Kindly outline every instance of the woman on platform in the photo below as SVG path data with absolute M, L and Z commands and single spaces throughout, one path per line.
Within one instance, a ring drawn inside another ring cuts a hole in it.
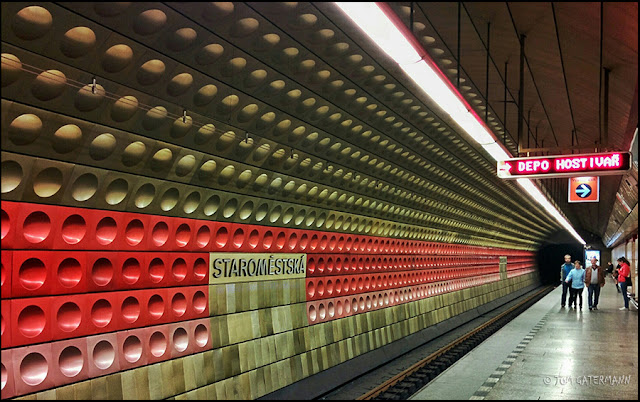
M 576 300 L 578 296 L 580 300 L 579 305 L 580 309 L 582 309 L 582 292 L 584 288 L 585 271 L 586 270 L 582 269 L 580 261 L 576 260 L 574 264 L 575 268 L 570 271 L 565 280 L 565 282 L 571 284 L 570 293 L 569 306 L 570 308 L 573 302 L 573 308 L 576 309 Z
M 628 260 L 624 257 L 620 257 L 617 261 L 621 267 L 617 271 L 617 279 L 619 287 L 620 287 L 624 302 L 624 307 L 619 308 L 619 310 L 629 310 L 629 299 L 627 293 L 627 286 L 628 288 L 627 278 L 630 274 L 630 265 Z

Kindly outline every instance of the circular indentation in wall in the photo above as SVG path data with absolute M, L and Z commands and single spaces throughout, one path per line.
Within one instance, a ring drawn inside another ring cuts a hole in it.
M 206 262 L 203 258 L 198 258 L 194 263 L 194 275 L 196 279 L 197 280 L 201 280 L 205 278 L 207 276 L 208 272 L 208 266 Z
M 94 325 L 99 328 L 103 328 L 112 322 L 113 312 L 111 304 L 105 299 L 98 299 L 93 305 L 91 309 L 91 319 Z
M 252 18 L 244 18 L 235 22 L 231 29 L 231 35 L 235 37 L 244 37 L 249 35 L 255 32 L 259 28 L 259 23 L 256 19 Z
M 129 296 L 123 302 L 121 308 L 122 315 L 124 320 L 128 323 L 134 323 L 139 318 L 140 314 L 140 305 L 138 301 L 135 297 Z
M 41 334 L 45 327 L 47 321 L 43 310 L 39 306 L 31 305 L 23 309 L 19 314 L 17 323 L 18 329 L 22 335 L 28 338 L 33 338 Z
M 110 47 L 104 54 L 101 65 L 106 72 L 113 73 L 117 73 L 125 69 L 133 60 L 133 50 L 128 45 L 122 44 L 118 44 Z
M 115 149 L 117 144 L 116 138 L 112 134 L 104 133 L 97 136 L 91 143 L 89 147 L 89 154 L 94 160 L 99 161 L 105 159 L 111 155 Z
M 72 185 L 71 192 L 73 199 L 79 202 L 83 202 L 88 200 L 92 198 L 97 191 L 98 187 L 98 178 L 94 174 L 90 173 L 85 173 L 80 176 L 76 179 Z
M 194 332 L 194 338 L 196 343 L 199 347 L 203 347 L 206 346 L 209 340 L 209 332 L 205 325 L 201 324 L 198 324 L 195 329 Z
M 224 49 L 221 45 L 217 44 L 209 44 L 200 50 L 195 57 L 197 63 L 201 65 L 205 65 L 213 63 L 224 53 Z
M 139 83 L 144 86 L 155 84 L 159 80 L 160 80 L 166 69 L 165 63 L 160 60 L 156 59 L 152 59 L 144 63 L 139 69 L 136 75 L 136 78 Z
M 47 361 L 43 355 L 37 352 L 32 352 L 25 356 L 20 365 L 20 376 L 22 380 L 25 383 L 30 386 L 35 386 L 40 384 L 48 377 L 48 365 Z
M 56 194 L 62 186 L 63 176 L 62 172 L 58 168 L 50 167 L 40 171 L 34 180 L 33 189 L 36 194 L 37 195 L 42 198 L 47 198 Z
M 190 214 L 194 212 L 198 207 L 200 203 L 201 196 L 199 192 L 195 191 L 194 191 L 187 196 L 183 204 L 183 211 L 188 214 Z
M 191 28 L 181 28 L 174 32 L 167 40 L 167 46 L 170 50 L 178 52 L 186 49 L 193 44 L 197 37 L 196 31 Z
M 62 225 L 61 232 L 62 238 L 66 243 L 71 245 L 79 243 L 84 237 L 87 231 L 86 223 L 84 219 L 79 215 L 75 214 L 66 218 Z
M 52 17 L 49 11 L 42 7 L 38 6 L 29 6 L 22 9 L 14 16 L 11 27 L 16 36 L 21 39 L 27 40 L 31 40 L 39 38 L 45 35 L 52 28 Z
M 48 215 L 40 211 L 33 212 L 25 219 L 22 232 L 25 239 L 31 243 L 39 243 L 45 240 L 49 236 L 51 229 L 51 222 Z
M 187 245 L 190 239 L 191 235 L 191 230 L 189 226 L 189 225 L 182 223 L 176 230 L 175 238 L 177 246 L 179 247 L 183 247 Z
M 1 72 L 0 76 L 1 78 L 1 86 L 4 87 L 9 85 L 17 81 L 20 77 L 22 70 L 22 64 L 19 58 L 12 54 L 6 53 L 2 53 Z
M 98 286 L 104 286 L 108 285 L 111 281 L 113 277 L 114 273 L 114 269 L 112 264 L 110 260 L 106 258 L 98 258 L 93 265 L 91 273 L 93 282 Z
M 130 119 L 135 114 L 138 109 L 138 100 L 134 96 L 128 95 L 118 99 L 113 105 L 111 111 L 111 117 L 114 121 L 119 122 L 123 122 Z
M 128 183 L 125 179 L 119 178 L 112 181 L 107 187 L 105 194 L 105 201 L 110 205 L 116 205 L 123 201 L 126 197 L 128 193 Z
M 171 150 L 167 148 L 164 148 L 157 151 L 153 156 L 150 165 L 153 171 L 157 172 L 168 169 L 171 165 L 173 157 L 173 154 Z
M 195 156 L 191 155 L 185 155 L 177 163 L 175 171 L 177 176 L 183 177 L 187 175 L 192 172 L 195 167 L 196 161 Z M 196 192 L 191 194 L 197 194 Z
M 172 96 L 178 96 L 183 94 L 190 88 L 193 83 L 193 78 L 191 74 L 187 73 L 182 73 L 173 77 L 169 83 L 167 87 L 167 93 Z
M 160 247 L 164 245 L 168 239 L 169 235 L 169 228 L 166 222 L 160 221 L 155 224 L 152 230 L 152 239 L 155 246 Z
M 135 363 L 141 358 L 143 347 L 142 343 L 138 337 L 134 335 L 128 336 L 123 344 L 123 354 L 126 361 L 130 363 Z
M 180 196 L 179 192 L 177 188 L 169 188 L 161 197 L 160 202 L 160 206 L 162 210 L 166 212 L 171 210 L 177 205 Z
M 188 270 L 188 268 L 186 262 L 183 258 L 178 258 L 173 262 L 172 267 L 172 274 L 174 278 L 177 282 L 180 282 L 184 280 L 187 274 Z
M 56 321 L 60 329 L 64 332 L 71 332 L 77 329 L 80 325 L 82 317 L 82 313 L 78 305 L 72 302 L 66 302 L 59 308 L 56 317 Z
M 201 127 L 194 136 L 194 142 L 199 145 L 202 145 L 208 142 L 214 136 L 216 129 L 214 125 L 209 123 Z M 215 167 L 215 162 L 214 165 Z M 201 169 L 202 171 L 202 166 Z
M 10 160 L 6 160 L 1 163 L 1 167 L 0 171 L 1 175 L 1 193 L 8 193 L 12 191 L 18 187 L 22 181 L 23 177 L 23 171 L 21 166 L 18 162 Z
M 191 116 L 189 116 L 176 118 L 171 128 L 170 134 L 172 138 L 180 138 L 184 137 L 191 128 L 193 123 Z
M 248 200 L 250 201 L 246 201 L 240 209 L 239 214 L 239 218 L 242 220 L 246 220 L 250 217 L 253 212 L 254 205 L 252 201 Z
M 23 114 L 14 119 L 9 126 L 9 139 L 16 145 L 26 145 L 31 143 L 37 139 L 43 126 L 41 119 L 37 116 L 33 114 Z
M 60 43 L 60 50 L 66 57 L 75 58 L 88 54 L 96 43 L 96 37 L 94 31 L 87 27 L 74 27 L 65 33 Z
M 52 141 L 53 148 L 56 152 L 64 154 L 72 151 L 80 145 L 82 141 L 82 133 L 81 129 L 77 126 L 72 124 L 68 124 L 59 128 L 54 134 Z
M 237 118 L 239 122 L 244 123 L 248 122 L 249 121 L 254 118 L 259 111 L 259 109 L 258 105 L 254 104 L 249 104 L 244 107 L 238 114 Z
M 172 297 L 171 306 L 174 313 L 177 317 L 181 317 L 186 312 L 187 304 L 187 300 L 183 293 L 178 292 Z
M 140 278 L 141 274 L 141 268 L 140 263 L 137 259 L 132 257 L 127 259 L 123 264 L 122 269 L 122 278 L 125 283 L 131 285 L 137 283 Z
M 135 220 L 130 221 L 125 230 L 125 239 L 129 245 L 134 246 L 138 245 L 142 240 L 144 236 L 144 226 L 142 222 L 137 219 L 133 219 Z
M 124 150 L 122 156 L 122 162 L 125 166 L 130 167 L 135 165 L 139 163 L 142 159 L 146 150 L 146 147 L 144 143 L 139 141 L 137 141 L 128 145 Z
M 63 375 L 67 377 L 72 378 L 79 374 L 82 370 L 84 366 L 84 358 L 81 351 L 77 347 L 73 346 L 68 346 L 63 349 L 59 357 L 58 362 L 59 368 Z
M 104 370 L 108 369 L 112 365 L 115 360 L 115 349 L 109 341 L 105 340 L 100 340 L 94 347 L 92 354 L 93 359 L 93 363 L 100 369 Z
M 208 302 L 206 295 L 201 291 L 196 291 L 193 296 L 192 305 L 196 313 L 199 314 L 203 313 L 206 309 Z
M 134 200 L 136 207 L 141 208 L 145 208 L 150 205 L 153 200 L 155 196 L 155 187 L 150 183 L 146 183 L 139 188 L 136 193 Z
M 196 244 L 199 248 L 203 248 L 207 246 L 209 243 L 211 238 L 211 234 L 209 229 L 207 225 L 202 225 L 198 230 L 196 234 Z
M 156 294 L 151 297 L 148 302 L 148 311 L 151 318 L 156 320 L 160 318 L 164 315 L 165 309 L 165 304 L 163 298 L 159 295 Z
M 224 219 L 225 218 L 230 218 L 234 215 L 238 208 L 238 200 L 235 198 L 230 198 L 226 203 L 222 210 Z
M 212 195 L 205 203 L 203 210 L 204 214 L 207 216 L 211 216 L 216 213 L 219 208 L 221 202 L 220 197 L 216 195 Z
M 310 321 L 315 322 L 317 318 L 317 313 L 316 309 L 314 305 L 311 305 L 309 308 L 309 313 L 308 311 Z
M 165 274 L 165 266 L 164 261 L 160 258 L 154 258 L 149 265 L 148 272 L 150 280 L 154 283 L 158 283 L 164 278 Z
M 74 105 L 76 109 L 82 112 L 88 112 L 93 110 L 99 107 L 105 97 L 106 91 L 105 93 L 104 87 L 99 84 L 95 84 L 91 83 L 86 85 L 79 89 L 75 96 Z
M 149 340 L 149 346 L 150 352 L 153 356 L 158 358 L 163 356 L 167 349 L 168 343 L 166 338 L 164 334 L 156 330 L 151 336 Z
M 138 15 L 135 19 L 133 24 L 133 28 L 136 33 L 140 35 L 150 35 L 157 32 L 163 27 L 167 20 L 167 16 L 163 11 L 156 9 L 151 9 L 143 12 Z
M 38 258 L 30 258 L 21 263 L 18 273 L 19 284 L 25 289 L 30 291 L 39 289 L 45 282 L 47 278 L 47 270 L 43 261 Z
M 218 91 L 217 87 L 211 83 L 200 88 L 196 93 L 193 98 L 193 102 L 196 106 L 203 107 L 209 104 L 215 97 Z
M 39 74 L 34 81 L 31 88 L 31 92 L 36 99 L 43 101 L 49 101 L 59 96 L 65 90 L 67 81 L 65 74 L 57 70 L 48 70 Z
M 99 222 L 96 229 L 96 241 L 102 245 L 107 245 L 113 242 L 117 234 L 117 225 L 114 219 L 110 217 L 103 217 Z
M 74 258 L 70 257 L 63 260 L 58 267 L 57 274 L 58 280 L 63 287 L 68 288 L 72 288 L 78 284 L 81 280 L 83 276 L 83 269 L 79 261 Z
M 216 246 L 217 244 L 219 248 L 221 248 L 225 247 L 229 239 L 229 232 L 227 228 L 223 226 L 222 226 L 218 228 L 215 238 L 216 240 Z
M 174 331 L 173 336 L 173 343 L 174 347 L 178 352 L 182 352 L 186 350 L 188 346 L 188 336 L 187 332 L 184 328 L 180 327 Z
M 142 125 L 145 130 L 154 130 L 160 127 L 166 120 L 167 116 L 167 109 L 161 106 L 157 106 L 150 109 L 145 115 L 142 120 Z

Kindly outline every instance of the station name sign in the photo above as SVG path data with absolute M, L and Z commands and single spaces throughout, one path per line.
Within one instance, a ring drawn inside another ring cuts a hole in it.
M 210 277 L 209 284 L 221 284 L 256 281 L 285 279 L 306 278 L 306 267 L 307 259 L 306 254 L 280 254 L 258 253 L 210 253 Z
M 609 152 L 607 153 L 564 155 L 536 157 L 515 158 L 497 162 L 497 173 L 499 178 L 507 179 L 530 178 L 546 178 L 569 177 L 580 175 L 597 176 L 623 174 L 631 167 L 631 152 Z

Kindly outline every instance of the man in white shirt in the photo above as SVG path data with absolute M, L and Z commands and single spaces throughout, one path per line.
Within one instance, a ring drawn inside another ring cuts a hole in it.
M 596 257 L 591 257 L 591 268 L 586 268 L 585 277 L 585 284 L 588 288 L 588 300 L 589 310 L 597 310 L 597 307 L 599 299 L 600 289 L 605 283 L 605 271 L 600 267 L 597 264 L 598 261 Z M 595 294 L 595 300 L 593 299 Z

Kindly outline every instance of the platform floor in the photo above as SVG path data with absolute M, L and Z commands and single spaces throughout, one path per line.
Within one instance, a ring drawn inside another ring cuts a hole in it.
M 617 292 L 612 279 L 607 277 L 607 283 L 601 291 L 598 310 L 588 310 L 587 290 L 583 290 L 583 308 L 575 310 L 560 307 L 561 290 L 560 286 L 482 343 L 410 398 L 415 400 L 524 399 L 638 399 L 638 311 L 630 304 L 630 311 L 617 310 L 623 305 L 622 296 Z

